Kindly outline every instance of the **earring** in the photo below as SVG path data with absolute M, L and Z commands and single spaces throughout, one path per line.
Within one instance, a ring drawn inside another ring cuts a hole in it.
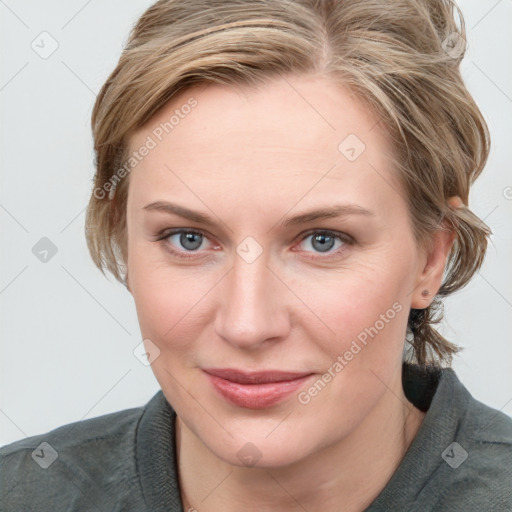
M 422 294 L 423 297 L 428 297 L 430 294 L 428 290 L 426 289 L 424 289 L 421 294 Z

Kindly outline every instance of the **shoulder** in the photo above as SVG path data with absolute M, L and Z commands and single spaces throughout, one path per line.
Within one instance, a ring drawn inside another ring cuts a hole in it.
M 103 504 L 111 502 L 113 494 L 119 496 L 139 485 L 136 473 L 135 454 L 136 430 L 145 407 L 125 410 L 65 425 L 43 434 L 29 437 L 12 443 L 0 448 L 0 469 L 2 476 L 0 485 L 4 510 L 43 510 L 46 503 L 49 510 L 60 510 L 59 505 L 68 510 L 65 504 L 76 503 L 78 507 L 69 510 L 88 510 L 92 503 L 98 502 Z
M 453 397 L 460 397 L 460 401 L 465 399 L 465 406 L 461 415 L 456 434 L 459 441 L 471 448 L 474 456 L 470 458 L 469 452 L 466 461 L 470 462 L 467 467 L 482 467 L 492 466 L 496 468 L 509 469 L 508 474 L 512 476 L 512 418 L 501 411 L 491 407 L 474 398 L 461 382 L 457 378 L 453 386 L 457 389 Z
M 456 511 L 481 510 L 508 511 L 512 510 L 512 419 L 502 412 L 475 399 L 457 378 L 454 383 L 455 391 L 452 400 L 464 400 L 465 404 L 451 443 L 444 449 L 441 455 L 444 460 L 436 477 L 450 484 L 439 488 L 438 501 L 434 510 L 439 511 L 449 510 Z
M 29 450 L 33 450 L 42 442 L 48 442 L 52 441 L 61 448 L 67 449 L 81 446 L 85 443 L 117 438 L 124 437 L 133 425 L 140 417 L 143 410 L 143 406 L 138 408 L 128 409 L 65 425 L 52 430 L 46 433 L 28 437 L 4 446 L 0 448 L 0 455 L 2 461 L 12 455 L 23 453 Z
M 452 368 L 409 366 L 404 373 L 404 390 L 408 399 L 421 410 L 426 411 L 422 424 L 402 461 L 389 483 L 368 510 L 378 512 L 386 510 L 406 510 L 410 512 L 468 512 L 488 510 L 495 512 L 512 512 L 512 419 L 505 414 L 475 399 L 460 380 Z

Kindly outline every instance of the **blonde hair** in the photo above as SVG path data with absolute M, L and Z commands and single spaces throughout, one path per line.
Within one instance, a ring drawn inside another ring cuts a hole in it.
M 455 2 L 448 0 L 296 0 L 160 0 L 146 10 L 134 27 L 118 63 L 99 93 L 92 114 L 96 172 L 86 218 L 86 239 L 93 261 L 104 274 L 106 269 L 126 285 L 126 208 L 130 169 L 125 164 L 130 135 L 141 127 L 179 91 L 199 83 L 254 87 L 286 73 L 300 74 L 315 73 L 333 79 L 348 88 L 380 117 L 393 142 L 397 172 L 406 192 L 417 243 L 428 244 L 432 233 L 441 226 L 455 230 L 456 236 L 448 261 L 442 286 L 429 308 L 410 310 L 407 336 L 412 352 L 411 361 L 421 364 L 447 362 L 461 349 L 441 336 L 433 327 L 442 317 L 442 298 L 464 287 L 482 264 L 490 231 L 467 207 L 470 186 L 483 170 L 491 146 L 486 122 L 463 82 L 459 68 L 466 48 L 464 19 Z M 460 196 L 463 208 L 449 208 L 446 200 L 452 196 Z M 460 20 L 460 29 L 455 21 L 455 12 Z

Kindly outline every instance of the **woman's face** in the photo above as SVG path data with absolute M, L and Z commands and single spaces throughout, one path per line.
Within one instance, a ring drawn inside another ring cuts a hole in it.
M 182 92 L 131 138 L 130 151 L 137 151 L 137 162 L 130 175 L 127 212 L 128 240 L 128 282 L 135 301 L 142 334 L 156 379 L 185 426 L 216 455 L 229 463 L 274 466 L 291 464 L 349 437 L 357 428 L 372 424 L 378 410 L 402 393 L 400 371 L 409 307 L 419 307 L 426 257 L 415 244 L 403 191 L 390 165 L 389 143 L 377 117 L 367 111 L 350 93 L 323 77 L 295 76 L 274 81 L 256 91 L 215 86 L 195 87 Z

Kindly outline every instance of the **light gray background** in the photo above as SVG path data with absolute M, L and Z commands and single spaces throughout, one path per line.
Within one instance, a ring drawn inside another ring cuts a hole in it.
M 89 118 L 96 93 L 115 65 L 132 24 L 152 2 L 145 0 L 8 1 L 0 1 L 1 37 L 0 99 L 2 108 L 0 221 L 2 258 L 0 267 L 1 345 L 0 445 L 46 431 L 67 423 L 145 404 L 159 388 L 150 368 L 142 365 L 132 352 L 141 340 L 133 298 L 120 283 L 105 278 L 94 266 L 89 257 L 84 238 L 85 209 L 91 189 L 94 170 Z M 442 332 L 465 349 L 452 365 L 462 381 L 476 398 L 512 416 L 512 271 L 512 173 L 512 56 L 512 0 L 489 1 L 467 0 L 459 2 L 466 19 L 469 47 L 462 73 L 490 127 L 493 146 L 486 170 L 472 192 L 470 206 L 495 231 L 484 267 L 468 287 L 446 301 L 446 318 Z M 58 49 L 45 60 L 30 47 L 45 30 L 58 42 Z M 45 264 L 35 257 L 31 249 L 44 236 L 56 245 L 58 252 Z

